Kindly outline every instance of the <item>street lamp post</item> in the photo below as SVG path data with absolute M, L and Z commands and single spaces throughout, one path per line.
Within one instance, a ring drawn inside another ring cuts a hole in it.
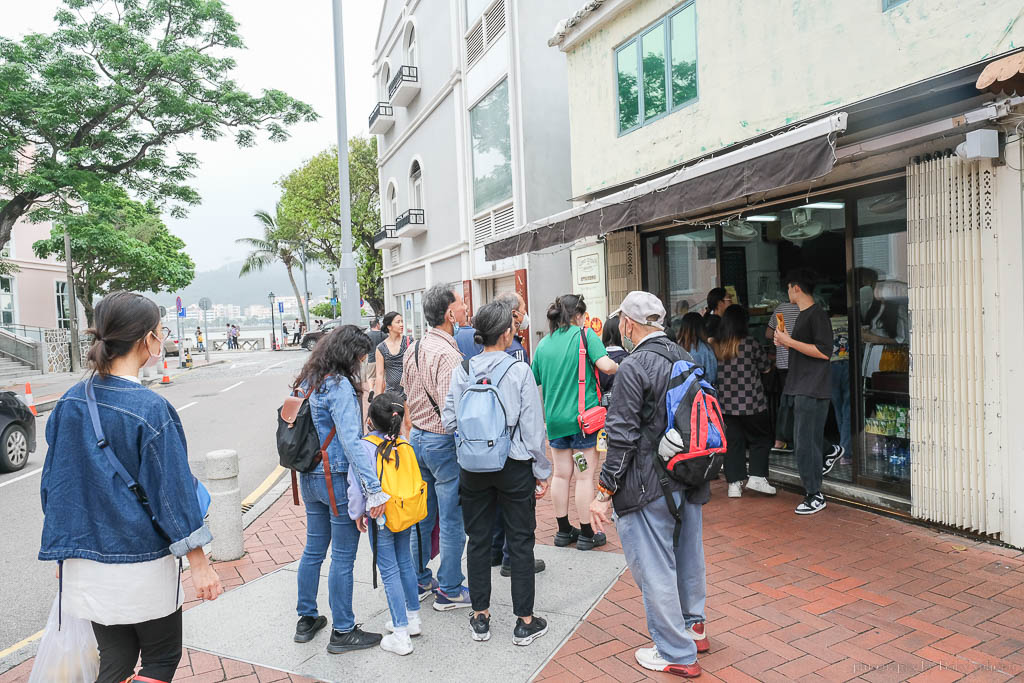
M 302 262 L 304 287 L 304 300 L 305 320 L 308 332 L 310 329 L 309 294 L 305 247 L 303 242 L 300 242 L 300 250 Z
M 277 350 L 276 335 L 276 323 L 274 314 L 275 298 L 275 294 L 271 291 L 268 296 L 270 303 L 272 322 L 272 326 L 271 330 L 272 334 L 272 345 L 271 343 L 272 350 Z

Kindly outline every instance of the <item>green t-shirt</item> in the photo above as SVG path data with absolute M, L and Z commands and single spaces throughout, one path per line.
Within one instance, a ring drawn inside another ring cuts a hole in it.
M 532 368 L 537 384 L 542 387 L 547 435 L 550 440 L 579 433 L 578 415 L 580 327 L 568 326 L 546 336 L 540 341 L 534 354 Z M 585 369 L 586 385 L 585 397 L 587 409 L 598 405 L 598 401 L 594 365 L 598 360 L 608 355 L 600 339 L 592 329 L 587 328 L 586 344 L 589 361 Z

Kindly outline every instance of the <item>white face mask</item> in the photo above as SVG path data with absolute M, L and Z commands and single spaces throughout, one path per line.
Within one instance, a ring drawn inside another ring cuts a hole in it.
M 530 319 L 528 313 L 524 313 L 521 321 L 519 327 L 520 331 L 524 331 L 529 329 Z
M 149 357 L 143 367 L 147 368 L 151 368 L 157 365 L 158 362 L 162 359 L 163 343 L 157 335 L 152 332 L 148 333 L 153 335 L 161 345 L 161 352 L 154 356 L 151 351 L 147 340 L 146 346 Z

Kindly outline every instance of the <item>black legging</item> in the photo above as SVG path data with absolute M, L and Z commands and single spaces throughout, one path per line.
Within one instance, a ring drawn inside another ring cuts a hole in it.
M 96 683 L 119 683 L 134 673 L 141 652 L 142 667 L 138 675 L 161 681 L 171 681 L 179 664 L 182 652 L 182 611 L 180 608 L 173 613 L 164 617 L 132 625 L 114 625 L 108 626 L 92 623 L 100 655 L 100 669 Z

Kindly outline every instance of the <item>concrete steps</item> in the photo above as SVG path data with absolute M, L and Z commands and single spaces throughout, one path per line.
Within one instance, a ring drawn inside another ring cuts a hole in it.
M 20 362 L 4 357 L 0 357 L 0 384 L 15 378 L 37 376 L 43 374 L 41 370 L 34 370 L 29 366 Z

